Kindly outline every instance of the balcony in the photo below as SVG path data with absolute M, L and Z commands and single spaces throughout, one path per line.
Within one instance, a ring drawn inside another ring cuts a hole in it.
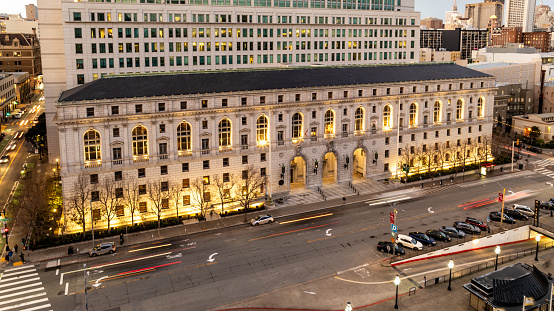
M 178 157 L 183 157 L 192 156 L 192 150 L 182 150 L 178 151 Z
M 333 133 L 325 133 L 324 136 L 325 139 L 333 139 L 335 136 L 335 134 Z
M 98 167 L 102 167 L 102 161 L 100 160 L 96 160 L 98 161 L 91 161 L 85 162 L 85 168 L 91 168 Z
M 284 145 L 284 141 L 282 140 L 278 140 L 277 145 Z
M 232 146 L 230 145 L 226 145 L 228 146 L 219 146 L 219 152 L 228 152 L 232 151 Z
M 159 154 L 159 159 L 162 160 L 167 160 L 168 158 L 168 154 L 161 154 L 160 156 Z
M 295 144 L 303 142 L 303 137 L 299 137 L 295 138 L 292 138 L 292 143 Z
M 354 135 L 356 136 L 360 136 L 364 135 L 364 131 L 362 130 L 356 130 L 358 131 L 354 131 Z
M 249 146 L 247 145 L 241 145 L 241 150 L 248 150 Z
M 148 155 L 145 155 L 141 156 L 135 156 L 133 157 L 133 161 L 134 163 L 143 162 L 147 162 L 149 161 L 149 157 Z
M 123 164 L 123 160 L 121 159 L 115 159 L 117 160 L 112 160 L 112 165 L 121 165 Z
M 210 154 L 210 149 L 203 149 L 202 151 L 201 149 L 201 153 L 202 155 L 206 155 Z
M 348 136 L 348 132 L 343 132 L 342 135 L 343 138 L 347 138 Z

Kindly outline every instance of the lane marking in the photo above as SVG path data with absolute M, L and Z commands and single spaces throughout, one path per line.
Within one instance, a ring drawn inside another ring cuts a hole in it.
M 36 283 L 14 287 L 0 291 L 0 294 L 3 294 L 11 291 L 18 290 L 25 288 L 33 287 L 34 286 L 38 286 L 42 285 L 42 282 L 37 282 L 39 283 Z
M 210 255 L 208 260 L 206 261 L 211 262 L 212 262 L 216 259 L 212 258 L 219 253 L 214 253 Z
M 139 251 L 152 249 L 157 248 L 169 246 L 173 245 L 170 243 L 171 244 L 158 245 L 144 248 L 140 249 L 129 250 L 128 252 L 130 253 L 131 252 L 135 252 Z
M 36 288 L 28 290 L 15 293 L 4 295 L 2 295 L 2 298 L 7 298 L 16 296 L 25 294 L 42 290 L 44 290 L 44 287 L 39 287 L 37 288 Z M 25 298 L 27 297 L 22 297 Z M 1 301 L 0 303 L 2 303 Z
M 68 287 L 69 283 L 67 281 L 65 288 L 65 296 L 69 295 L 68 294 Z
M 332 223 L 315 226 L 314 226 L 307 228 L 300 229 L 284 232 L 261 237 L 248 240 L 248 241 L 252 241 L 257 240 L 268 238 L 282 235 L 292 233 L 303 231 L 316 228 L 322 227 L 330 225 L 335 224 L 342 222 L 343 221 L 337 221 L 339 222 L 334 222 Z
M 34 276 L 38 276 L 38 273 L 34 272 L 36 273 L 33 273 L 26 275 L 17 276 L 9 279 L 3 278 L 0 282 L 1 283 L 7 282 L 8 281 L 17 280 L 25 278 Z
M 25 309 L 20 310 L 22 311 L 32 311 L 39 310 L 47 308 L 49 308 L 52 306 L 49 304 L 44 304 L 46 305 L 42 305 L 29 308 Z
M 10 286 L 16 285 L 19 284 L 28 282 L 33 281 L 39 281 L 40 279 L 39 277 L 35 277 L 37 278 L 28 279 L 15 282 L 10 282 Z
M 43 293 L 35 294 L 27 296 L 23 298 L 11 299 L 12 300 L 2 301 L 1 300 L 0 305 L 8 305 L 8 304 L 20 301 L 23 299 L 28 299 L 35 298 L 46 295 L 46 294 L 44 291 Z M 14 307 L 8 307 L 8 309 L 12 308 Z M 1 308 L 0 310 L 2 310 Z
M 2 308 L 0 308 L 0 311 L 5 311 L 10 310 L 16 308 L 16 309 L 20 307 L 29 305 L 34 304 L 41 302 L 45 302 L 48 301 L 48 298 L 42 298 L 44 299 L 40 299 L 28 302 L 18 304 Z
M 280 225 L 285 224 L 292 223 L 300 221 L 314 219 L 333 215 L 333 213 L 326 213 L 328 214 L 324 214 L 307 217 L 294 220 L 282 222 L 279 222 Z

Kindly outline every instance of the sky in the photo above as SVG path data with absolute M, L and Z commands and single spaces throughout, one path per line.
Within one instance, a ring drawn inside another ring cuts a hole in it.
M 430 17 L 436 17 L 444 20 L 445 11 L 451 10 L 453 2 L 453 0 L 415 0 L 415 10 L 421 12 L 421 18 Z M 0 13 L 9 13 L 14 14 L 21 13 L 24 18 L 25 16 L 25 4 L 37 4 L 37 0 L 2 0 L 3 4 L 0 4 Z M 481 0 L 457 0 L 458 7 L 458 11 L 463 14 L 465 8 L 465 4 L 470 3 L 484 2 Z M 554 7 L 554 0 L 543 0 L 544 4 Z M 541 0 L 536 0 L 538 5 Z

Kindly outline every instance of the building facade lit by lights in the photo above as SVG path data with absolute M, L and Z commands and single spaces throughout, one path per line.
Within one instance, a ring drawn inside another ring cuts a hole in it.
M 492 132 L 493 118 L 494 77 L 454 64 L 405 65 L 332 67 L 308 67 L 284 69 L 137 75 L 99 79 L 62 93 L 57 104 L 57 124 L 62 155 L 60 160 L 64 200 L 69 200 L 80 175 L 92 183 L 111 178 L 115 181 L 128 179 L 136 180 L 141 186 L 151 182 L 164 183 L 166 189 L 175 184 L 184 186 L 185 196 L 191 182 L 196 179 L 213 180 L 218 176 L 227 180 L 232 176 L 240 176 L 250 166 L 266 179 L 264 190 L 269 196 L 282 195 L 299 188 L 316 189 L 327 183 L 346 183 L 356 178 L 379 180 L 396 176 L 400 174 L 398 167 L 408 163 L 412 168 L 410 173 L 424 172 L 430 164 L 432 169 L 451 167 L 463 159 L 468 163 L 482 161 L 488 151 L 483 146 Z M 182 212 L 194 210 L 189 199 L 170 202 L 166 215 L 174 215 L 173 206 L 179 205 Z M 129 222 L 129 212 L 122 211 L 118 221 Z M 217 204 L 216 191 L 212 189 L 211 200 Z M 147 195 L 143 195 L 145 210 L 148 203 Z

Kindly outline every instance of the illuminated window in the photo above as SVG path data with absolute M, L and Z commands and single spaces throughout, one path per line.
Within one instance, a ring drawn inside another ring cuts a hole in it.
M 264 114 L 257 119 L 257 126 L 256 124 L 257 130 L 256 135 L 257 141 L 258 143 L 263 145 L 267 144 L 268 140 L 268 119 Z
M 292 138 L 301 138 L 302 136 L 302 115 L 299 113 L 295 113 L 292 118 Z
M 221 147 L 226 146 L 230 146 L 231 144 L 231 123 L 228 119 L 224 119 L 219 122 L 218 130 L 219 132 L 219 146 Z
M 383 127 L 388 128 L 392 127 L 391 126 L 391 107 L 390 105 L 386 105 L 383 110 Z
M 324 126 L 325 134 L 334 134 L 334 113 L 333 111 L 329 109 L 325 114 Z
M 84 137 L 85 160 L 86 161 L 90 161 L 101 160 L 100 135 L 98 131 L 92 129 L 85 132 Z
M 418 124 L 417 123 L 417 105 L 416 103 L 412 103 L 410 106 L 409 113 L 409 124 L 410 126 Z
M 440 113 L 441 105 L 439 101 L 438 101 L 434 103 L 433 114 L 433 122 L 436 123 L 440 122 Z
M 133 155 L 136 156 L 148 155 L 148 138 L 147 129 L 140 125 L 136 127 L 135 127 L 132 132 L 133 150 Z
M 482 118 L 483 117 L 483 113 L 484 101 L 482 97 L 481 96 L 478 100 L 477 109 L 477 116 L 478 118 Z
M 364 112 L 363 108 L 359 107 L 358 107 L 355 112 L 355 131 L 363 131 L 364 129 Z
M 463 101 L 460 99 L 459 98 L 457 102 L 456 113 L 456 120 L 462 120 L 463 116 Z
M 189 123 L 185 122 L 181 122 L 178 126 L 177 131 L 177 142 L 178 150 L 180 151 L 184 151 L 191 150 L 191 127 Z

